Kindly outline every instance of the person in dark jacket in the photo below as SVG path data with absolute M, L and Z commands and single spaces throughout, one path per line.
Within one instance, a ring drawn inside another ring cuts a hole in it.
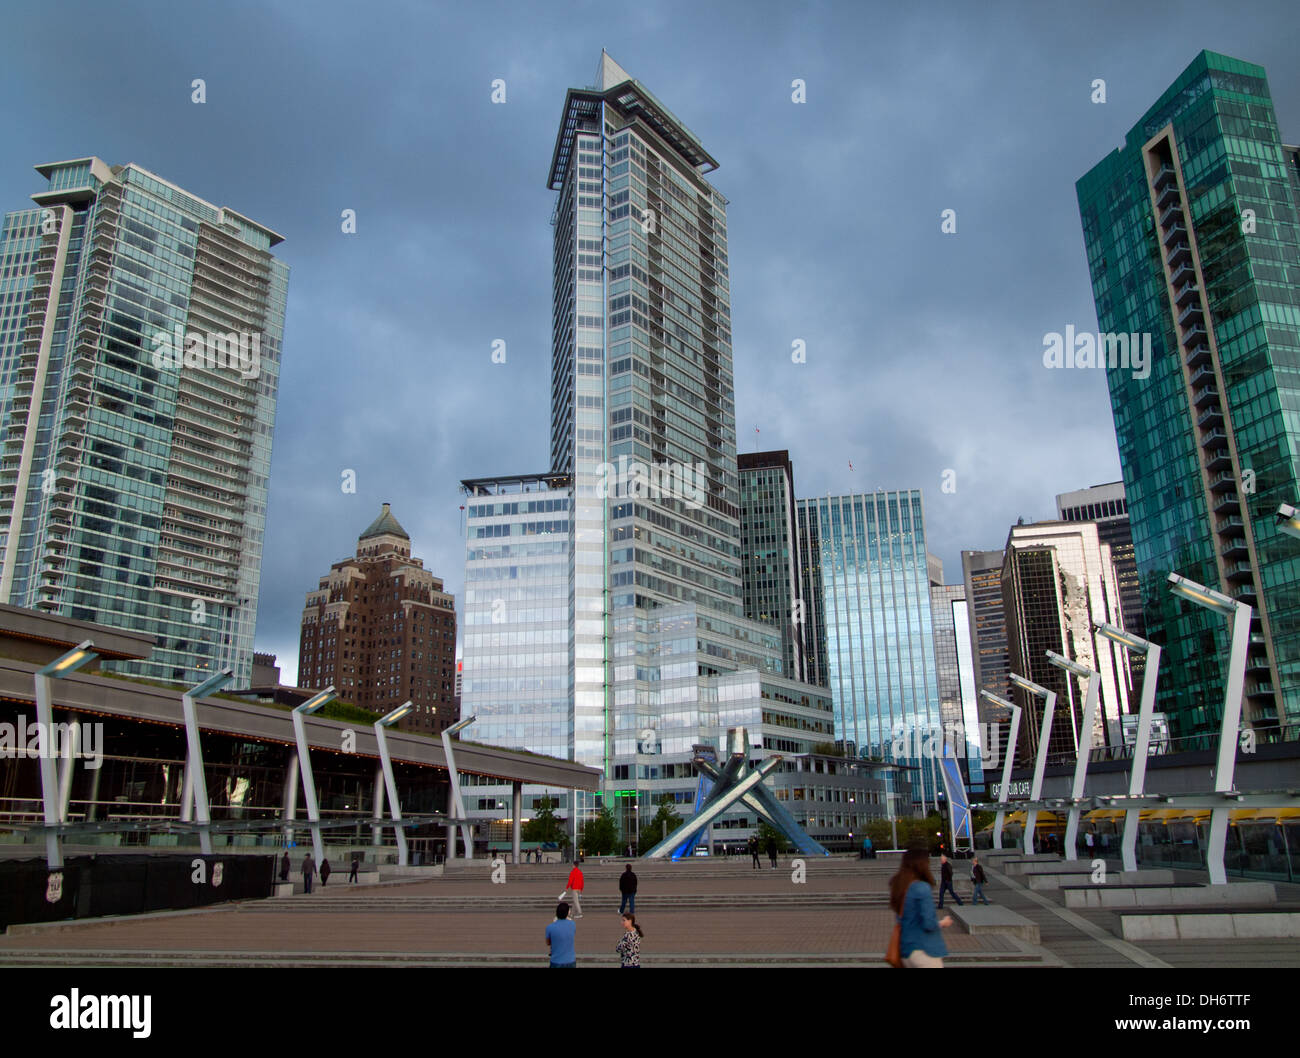
M 320 868 L 320 872 L 321 883 L 323 887 L 327 884 L 328 878 L 331 872 L 331 868 L 327 858 L 323 858 Z
M 304 881 L 304 891 L 309 894 L 311 891 L 312 881 L 315 874 L 315 866 L 314 861 L 310 853 L 303 858 L 302 870 Z
M 766 848 L 771 866 L 774 870 L 778 865 L 777 857 L 778 853 L 776 839 L 773 835 L 769 835 L 766 844 Z
M 971 878 L 973 885 L 972 903 L 977 904 L 982 900 L 985 905 L 990 903 L 983 892 L 983 886 L 987 880 L 984 870 L 977 857 L 972 858 Z
M 753 869 L 761 869 L 760 854 L 760 847 L 756 836 L 751 836 L 748 843 L 748 849 L 752 858 L 752 865 Z
M 964 903 L 956 893 L 953 884 L 953 871 L 952 866 L 946 855 L 941 855 L 941 883 L 938 900 L 938 908 L 943 909 L 944 892 L 951 892 L 954 901 L 960 906 Z
M 358 882 L 358 876 L 360 859 L 359 856 L 354 856 L 351 862 L 349 878 L 349 882 L 354 884 Z
M 281 881 L 288 881 L 291 870 L 291 864 L 289 852 L 285 850 L 280 867 L 280 877 Z
M 638 879 L 632 869 L 632 865 L 628 864 L 619 882 L 619 886 L 622 897 L 620 905 L 620 913 L 627 911 L 634 913 L 635 909 L 635 901 L 638 885 Z

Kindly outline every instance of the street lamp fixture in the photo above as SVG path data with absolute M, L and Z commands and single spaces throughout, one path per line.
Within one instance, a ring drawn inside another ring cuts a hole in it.
M 1065 859 L 1077 860 L 1076 842 L 1081 810 L 1078 803 L 1083 794 L 1091 748 L 1092 731 L 1095 721 L 1100 689 L 1100 673 L 1077 662 L 1051 651 L 1047 651 L 1046 655 L 1050 663 L 1087 681 L 1088 686 L 1081 728 L 1076 737 L 1076 763 L 1071 795 L 1073 803 L 1069 810 L 1065 840 Z
M 63 867 L 60 835 L 53 828 L 66 820 L 66 804 L 60 796 L 52 751 L 54 734 L 51 681 L 71 674 L 98 657 L 91 640 L 86 640 L 34 673 L 34 688 L 38 723 L 46 735 L 44 749 L 38 759 L 42 791 L 44 824 L 47 829 L 46 835 L 47 867 L 52 871 Z M 72 761 L 69 756 L 67 775 L 70 781 Z M 75 724 L 72 730 L 80 731 Z
M 197 715 L 196 701 L 216 691 L 234 678 L 234 670 L 227 668 L 203 681 L 182 695 L 182 706 L 187 738 L 187 756 L 181 810 L 181 821 L 188 821 L 193 813 L 196 822 L 200 825 L 199 836 L 201 852 L 211 856 L 210 809 Z
M 441 734 L 451 789 L 448 808 L 451 821 L 448 822 L 446 832 L 446 860 L 454 860 L 456 842 L 455 829 L 456 821 L 460 821 L 462 838 L 465 848 L 465 859 L 472 859 L 473 851 L 473 838 L 463 804 L 458 773 L 456 768 L 452 743 L 452 736 L 474 723 L 477 718 L 474 714 L 446 727 Z
M 380 755 L 381 767 L 390 808 L 390 815 L 395 824 L 394 829 L 399 855 L 399 866 L 407 866 L 409 861 L 408 850 L 404 829 L 401 825 L 401 809 L 386 738 L 386 729 L 394 725 L 404 717 L 414 711 L 414 703 L 409 700 L 376 721 L 373 726 Z M 377 814 L 376 823 L 382 817 Z
M 1099 635 L 1132 652 L 1146 655 L 1146 662 L 1130 776 L 1129 797 L 1135 797 L 1143 795 L 1158 673 L 1162 650 L 1160 646 L 1105 622 L 1098 622 L 1094 626 Z M 1128 809 L 1125 813 L 1125 821 L 1121 844 L 1121 853 L 1124 872 L 1137 871 L 1136 848 L 1140 810 Z
M 1215 773 L 1215 791 L 1224 793 L 1232 792 L 1245 677 L 1245 668 L 1253 608 L 1174 573 L 1170 573 L 1169 581 L 1174 594 L 1232 620 L 1232 629 L 1218 757 Z M 1212 809 L 1207 848 L 1207 867 L 1212 885 L 1227 884 L 1223 859 L 1229 816 L 1228 808 Z
M 1010 711 L 1011 725 L 1007 744 L 998 803 L 1005 804 L 1008 800 L 1010 780 L 1018 738 L 1022 712 L 1021 707 L 987 690 L 980 690 L 981 697 L 999 707 Z M 995 849 L 1002 849 L 1002 833 L 1005 816 L 1005 809 L 1000 808 L 995 818 L 993 840 Z
M 336 690 L 331 686 L 294 708 L 291 714 L 295 734 L 301 777 L 312 836 L 314 861 L 318 866 L 323 860 L 319 810 L 305 729 L 304 717 L 315 713 L 337 698 Z
M 1282 504 L 1279 508 L 1277 514 L 1277 528 L 1283 532 L 1295 537 L 1300 537 L 1300 514 L 1294 506 L 1287 504 Z
M 1014 673 L 1009 673 L 1009 679 L 1016 686 L 1030 695 L 1044 699 L 1043 721 L 1039 726 L 1039 743 L 1029 801 L 1036 802 L 1040 797 L 1057 697 L 1057 693 Z M 1033 837 L 1037 810 L 1027 809 L 1023 842 L 1026 855 L 1033 855 Z

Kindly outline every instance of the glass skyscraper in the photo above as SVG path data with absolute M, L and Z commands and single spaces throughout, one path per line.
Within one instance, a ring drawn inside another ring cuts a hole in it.
M 1263 68 L 1203 51 L 1129 132 L 1123 147 L 1111 153 L 1078 182 L 1077 192 L 1100 330 L 1104 334 L 1150 335 L 1150 374 L 1109 365 L 1107 371 L 1148 636 L 1164 646 L 1157 707 L 1169 716 L 1175 737 L 1213 733 L 1220 726 L 1229 646 L 1227 621 L 1170 594 L 1166 576 L 1173 570 L 1254 607 L 1242 721 L 1266 741 L 1279 723 L 1300 721 L 1300 549 L 1273 524 L 1278 506 L 1300 497 L 1300 183 L 1296 149 L 1282 145 Z
M 808 627 L 807 607 L 802 597 L 802 581 L 792 466 L 787 451 L 767 452 L 738 455 L 741 503 L 741 535 L 744 602 L 747 617 L 780 628 L 783 640 L 784 670 L 791 679 L 807 680 L 803 631 Z
M 33 196 L 37 208 L 6 214 L 0 244 L 6 279 L 0 285 L 0 408 L 4 429 L 0 454 L 0 528 L 4 535 L 0 597 L 5 603 L 153 634 L 158 641 L 150 660 L 111 666 L 153 678 L 192 684 L 229 665 L 242 685 L 250 679 L 288 271 L 270 252 L 281 237 L 228 207 L 217 207 L 134 165 L 111 167 L 94 157 L 37 166 L 49 187 Z
M 879 758 L 920 769 L 912 788 L 932 806 L 939 786 L 934 761 L 925 757 L 926 740 L 941 729 L 942 721 L 922 498 L 919 490 L 831 496 L 799 500 L 801 539 L 806 570 L 816 561 L 821 589 L 819 626 L 825 633 L 816 648 L 835 704 L 837 732 L 853 755 Z
M 1123 627 L 1120 593 L 1112 555 L 1093 522 L 1044 522 L 1011 526 L 1004 554 L 1002 579 L 1009 657 L 1012 671 L 1058 694 L 1049 741 L 1049 756 L 1073 762 L 1079 751 L 1105 745 L 1110 721 L 1117 727 L 1121 716 L 1129 712 L 1127 653 L 1093 630 L 1097 621 Z M 1092 731 L 1081 730 L 1087 685 L 1047 660 L 1048 649 L 1099 672 L 1099 700 Z M 1014 691 L 1023 709 L 1019 757 L 1031 761 L 1040 743 L 1045 702 L 1019 689 Z
M 568 623 L 565 641 L 536 650 L 525 641 L 544 627 L 515 617 L 507 599 L 504 620 L 492 625 L 493 592 L 526 575 L 541 578 L 548 612 L 555 603 L 557 551 L 516 553 L 506 505 L 534 501 L 504 494 L 509 478 L 463 482 L 469 508 L 462 713 L 479 717 L 465 737 L 562 755 L 602 769 L 617 791 L 626 829 L 664 793 L 689 804 L 697 783 L 690 761 L 696 746 L 719 747 L 728 727 L 746 726 L 757 758 L 775 748 L 801 753 L 833 738 L 828 695 L 787 678 L 782 631 L 745 618 L 731 349 L 726 200 L 705 178 L 717 165 L 695 136 L 643 86 L 602 53 L 595 86 L 567 91 L 548 179 L 557 196 L 553 225 L 553 314 L 550 469 L 529 478 L 563 490 L 567 570 L 563 584 Z M 510 701 L 515 682 L 535 677 L 546 684 L 536 722 Z M 509 530 L 510 555 L 477 534 Z M 558 681 L 560 647 L 565 651 L 563 689 Z M 558 721 L 561 694 L 568 696 L 566 717 Z M 578 816 L 590 810 L 590 798 L 579 798 Z

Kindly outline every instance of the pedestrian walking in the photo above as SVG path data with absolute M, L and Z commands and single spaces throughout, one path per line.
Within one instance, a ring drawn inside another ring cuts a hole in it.
M 621 959 L 621 968 L 639 968 L 640 942 L 644 934 L 631 912 L 622 913 L 622 925 L 625 932 L 615 949 Z
M 771 866 L 774 870 L 778 865 L 777 856 L 778 852 L 776 839 L 774 835 L 769 834 L 766 843 L 766 848 Z
M 302 870 L 304 881 L 304 891 L 309 894 L 311 891 L 312 882 L 315 871 L 315 864 L 310 853 L 305 856 L 302 866 Z
M 564 901 L 566 894 L 571 893 L 576 914 L 574 919 L 583 917 L 579 898 L 584 886 L 584 876 L 579 866 L 575 864 L 568 877 L 565 890 L 561 892 L 559 900 Z
M 953 899 L 960 907 L 963 903 L 953 887 L 953 871 L 952 866 L 946 855 L 941 855 L 940 859 L 941 865 L 941 883 L 938 901 L 938 908 L 943 909 L 944 892 L 951 892 Z
M 360 861 L 359 856 L 354 855 L 350 865 L 349 882 L 353 884 L 358 882 L 359 865 Z
M 972 857 L 971 878 L 973 885 L 972 905 L 982 902 L 987 905 L 990 903 L 983 892 L 983 887 L 987 880 L 984 870 L 977 857 Z
M 1094 853 L 1094 837 L 1092 831 L 1085 832 L 1085 842 L 1088 858 L 1092 860 Z
M 761 870 L 761 863 L 759 857 L 759 844 L 756 836 L 751 836 L 748 843 L 748 850 L 751 855 L 753 869 Z
M 629 863 L 619 881 L 619 886 L 621 894 L 620 913 L 625 911 L 635 912 L 635 901 L 638 885 L 638 880 Z
M 950 915 L 936 920 L 933 896 L 934 883 L 929 864 L 929 849 L 922 844 L 912 844 L 905 853 L 898 871 L 891 880 L 890 900 L 899 928 L 899 949 L 904 966 L 911 968 L 942 968 L 947 949 L 941 931 L 953 924 Z
M 285 850 L 280 866 L 280 878 L 282 882 L 288 881 L 291 870 L 291 864 L 289 852 Z
M 568 918 L 569 906 L 561 901 L 557 906 L 554 921 L 547 926 L 545 933 L 550 956 L 549 963 L 550 968 L 576 968 L 576 924 Z
M 323 858 L 320 868 L 320 875 L 322 887 L 327 885 L 328 878 L 331 872 L 331 868 L 327 858 Z

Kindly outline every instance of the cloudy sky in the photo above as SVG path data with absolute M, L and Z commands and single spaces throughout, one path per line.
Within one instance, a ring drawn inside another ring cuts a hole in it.
M 33 164 L 95 154 L 110 164 L 134 163 L 281 232 L 291 275 L 257 638 L 294 679 L 302 597 L 389 500 L 427 566 L 458 594 L 463 582 L 459 479 L 547 468 L 552 207 L 546 176 L 566 88 L 591 84 L 602 47 L 678 115 L 721 163 L 712 180 L 728 198 L 737 425 L 741 450 L 789 448 L 800 495 L 919 486 L 925 497 L 930 545 L 956 581 L 961 549 L 1000 547 L 1014 519 L 1051 517 L 1055 493 L 1120 477 L 1103 374 L 1044 369 L 1045 333 L 1096 327 L 1073 183 L 1112 148 L 1203 47 L 1265 65 L 1284 140 L 1300 140 L 1299 5 L 1279 3 L 736 3 L 491 3 L 71 3 L 49 0 L 8 10 L 0 46 L 0 90 L 9 110 L 0 163 L 0 209 L 20 209 L 42 185 Z M 957 233 L 940 232 L 943 210 L 956 210 Z M 344 209 L 356 210 L 357 234 L 340 231 Z M 506 341 L 506 364 L 491 363 L 493 340 Z M 791 363 L 793 340 L 806 342 L 807 363 Z M 191 102 L 193 79 L 205 80 L 206 103 Z M 791 102 L 793 80 L 806 82 L 806 104 Z M 341 492 L 343 471 L 356 471 L 356 494 Z M 495 78 L 506 81 L 506 103 L 491 103 Z M 1095 79 L 1105 80 L 1106 103 L 1091 102 Z M 956 492 L 940 491 L 946 469 L 955 471 Z

